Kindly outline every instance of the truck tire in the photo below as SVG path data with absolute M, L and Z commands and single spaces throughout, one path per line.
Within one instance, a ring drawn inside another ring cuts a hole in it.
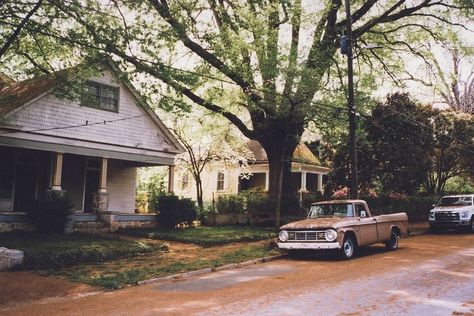
M 356 248 L 357 247 L 356 242 L 353 236 L 351 235 L 346 235 L 344 238 L 342 246 L 340 250 L 342 258 L 345 259 L 350 259 L 354 257 L 355 256 Z
M 399 246 L 399 242 L 400 236 L 399 232 L 395 229 L 392 229 L 390 239 L 389 241 L 385 242 L 385 245 L 386 249 L 391 250 L 396 250 Z
M 470 229 L 471 233 L 474 233 L 474 214 L 471 218 L 471 222 Z

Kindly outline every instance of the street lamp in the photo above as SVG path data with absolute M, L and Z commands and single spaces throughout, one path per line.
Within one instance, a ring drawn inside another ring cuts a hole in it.
M 341 53 L 348 56 L 348 99 L 349 133 L 349 142 L 350 164 L 350 184 L 349 193 L 351 199 L 358 199 L 358 188 L 357 165 L 356 140 L 356 117 L 354 95 L 353 73 L 352 28 L 352 23 L 349 0 L 345 0 L 346 22 L 346 34 L 340 38 L 340 43 Z

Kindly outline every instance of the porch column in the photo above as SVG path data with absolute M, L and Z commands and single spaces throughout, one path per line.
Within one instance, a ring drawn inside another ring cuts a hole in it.
M 174 165 L 170 165 L 169 167 L 168 174 L 168 193 L 172 194 L 173 192 L 174 194 L 174 187 L 175 167 Z
M 51 191 L 62 191 L 61 184 L 62 186 L 61 178 L 62 180 L 62 175 L 63 157 L 63 153 L 55 153 L 54 160 L 52 183 Z
M 109 203 L 109 196 L 107 186 L 108 158 L 101 158 L 99 176 L 99 187 L 98 191 L 93 194 L 93 204 L 92 208 L 94 212 L 98 217 L 99 220 L 104 223 L 106 227 L 112 231 L 116 229 L 116 219 L 114 214 L 108 211 Z
M 322 192 L 323 192 L 322 181 L 323 183 L 323 174 L 319 173 L 318 175 L 317 173 L 317 191 Z
M 265 175 L 265 191 L 268 192 L 269 190 L 269 172 L 266 172 Z
M 108 162 L 108 158 L 102 158 L 101 163 L 100 174 L 99 193 L 107 193 L 107 176 Z
M 305 171 L 301 171 L 301 186 L 300 191 L 303 192 L 307 191 L 306 185 L 307 181 L 306 183 L 307 177 L 307 172 Z

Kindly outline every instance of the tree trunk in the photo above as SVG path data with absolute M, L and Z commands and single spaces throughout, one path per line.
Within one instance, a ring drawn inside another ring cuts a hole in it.
M 275 130 L 272 134 L 268 135 L 263 139 L 260 142 L 266 153 L 269 165 L 269 196 L 275 203 L 275 227 L 277 230 L 280 226 L 281 205 L 282 199 L 282 192 L 287 192 L 291 191 L 289 180 L 284 182 L 285 174 L 290 174 L 291 162 L 292 155 L 301 138 L 297 137 L 288 137 L 285 135 L 302 135 L 295 132 L 292 133 L 294 129 L 288 130 L 283 130 L 282 127 L 285 124 L 281 124 L 278 130 Z
M 197 200 L 198 206 L 201 212 L 203 209 L 203 195 L 202 182 L 200 178 L 201 177 L 196 177 L 195 182 L 196 180 L 196 186 Z

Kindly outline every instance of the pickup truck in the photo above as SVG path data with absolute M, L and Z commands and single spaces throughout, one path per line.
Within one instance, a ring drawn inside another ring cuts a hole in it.
M 318 250 L 337 249 L 344 259 L 349 259 L 355 256 L 358 247 L 366 246 L 376 243 L 384 243 L 387 248 L 391 250 L 397 249 L 399 245 L 399 239 L 408 235 L 408 219 L 406 213 L 400 213 L 376 216 L 372 215 L 366 202 L 362 200 L 333 200 L 313 203 L 305 220 L 298 221 L 287 224 L 280 228 L 278 239 L 278 247 L 289 251 L 308 250 L 306 249 Z
M 474 232 L 474 194 L 469 194 L 465 195 L 454 195 L 442 197 L 430 212 L 429 217 L 430 229 L 435 232 L 439 231 L 440 229 L 453 228 L 466 228 L 473 232 Z

